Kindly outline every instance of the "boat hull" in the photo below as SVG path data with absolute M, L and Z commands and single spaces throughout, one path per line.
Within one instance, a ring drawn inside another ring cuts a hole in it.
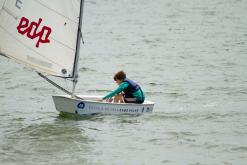
M 146 101 L 142 104 L 126 103 L 118 103 L 100 102 L 96 100 L 102 98 L 101 96 L 83 96 L 85 95 L 78 96 L 83 99 L 72 98 L 70 95 L 56 95 L 58 96 L 53 96 L 53 100 L 57 111 L 69 113 L 82 115 L 89 114 L 95 114 L 99 113 L 104 114 L 135 114 L 150 113 L 153 111 L 154 103 L 150 101 Z

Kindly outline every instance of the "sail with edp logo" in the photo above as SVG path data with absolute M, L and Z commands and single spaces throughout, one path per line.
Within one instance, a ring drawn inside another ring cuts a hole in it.
M 32 0 L 28 1 L 18 0 L 0 0 L 0 17 L 1 53 L 19 63 L 21 63 L 28 67 L 33 69 L 38 72 L 61 77 L 66 77 L 70 78 L 75 77 L 75 62 L 78 54 L 76 52 L 79 20 L 80 10 L 80 2 L 76 0 L 69 1 L 65 0 L 43 1 L 45 0 L 39 1 Z
M 82 35 L 81 31 L 84 0 L 54 0 L 50 1 L 42 0 L 31 0 L 27 1 L 21 0 L 0 0 L 0 54 L 17 62 L 22 64 L 36 72 L 43 78 L 53 85 L 66 93 L 66 95 L 53 96 L 55 106 L 58 111 L 63 112 L 82 114 L 105 113 L 138 113 L 151 112 L 153 109 L 154 103 L 150 101 L 146 101 L 142 104 L 98 102 L 100 101 L 96 101 L 103 97 L 99 96 L 75 95 L 75 91 L 78 75 L 77 67 L 82 39 Z M 72 81 L 73 85 L 71 91 L 64 89 L 64 88 L 48 78 L 47 76 L 52 76 L 57 77 L 58 81 L 62 78 Z M 128 111 L 121 111 L 121 109 L 128 109 Z

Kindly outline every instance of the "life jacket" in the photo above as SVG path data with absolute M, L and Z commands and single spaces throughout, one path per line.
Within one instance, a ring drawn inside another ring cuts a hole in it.
M 127 78 L 125 78 L 123 82 L 127 82 L 129 84 L 127 88 L 123 90 L 124 93 L 126 98 L 130 98 L 134 97 L 133 94 L 134 93 L 140 89 L 141 89 L 139 85 L 133 81 Z

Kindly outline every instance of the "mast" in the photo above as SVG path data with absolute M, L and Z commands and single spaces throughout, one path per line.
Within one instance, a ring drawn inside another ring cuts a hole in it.
M 81 0 L 80 5 L 79 21 L 78 25 L 77 38 L 76 48 L 75 57 L 74 65 L 73 74 L 72 81 L 73 79 L 73 87 L 71 96 L 74 97 L 75 88 L 77 83 L 78 75 L 78 63 L 80 51 L 80 43 L 82 42 L 80 42 L 82 38 L 82 34 L 81 30 L 82 22 L 83 12 L 84 0 Z

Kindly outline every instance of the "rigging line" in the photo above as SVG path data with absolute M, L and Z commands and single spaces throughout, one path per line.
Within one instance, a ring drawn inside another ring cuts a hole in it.
M 47 77 L 41 73 L 37 72 L 38 75 L 47 81 L 54 86 L 66 93 L 70 95 L 72 95 L 72 92 L 69 91 L 65 89 L 51 80 Z M 74 98 L 75 96 L 78 100 L 79 99 L 83 100 L 84 99 L 78 96 L 74 95 Z
M 74 62 L 73 73 L 73 77 L 72 75 L 74 82 L 73 80 L 72 96 L 71 94 L 72 98 L 74 96 L 75 88 L 77 83 L 78 75 L 78 66 L 79 56 L 81 41 L 82 35 L 81 37 L 82 32 L 81 34 L 82 18 L 83 14 L 84 0 L 80 0 L 80 5 L 79 20 L 77 34 L 76 46 L 75 57 Z
M 36 3 L 38 3 L 44 7 L 50 10 L 63 17 L 70 20 L 71 21 L 77 24 L 79 23 L 74 20 L 64 15 L 49 7 L 40 2 L 41 1 L 35 0 Z
M 15 37 L 14 38 L 14 34 L 13 36 L 9 31 L 8 33 L 8 30 L 4 28 L 4 27 L 0 25 L 0 29 L 1 28 L 5 31 L 13 38 L 25 47 L 30 50 L 34 52 L 40 56 L 43 57 L 50 62 L 54 63 L 55 64 L 60 67 L 65 68 L 63 66 L 59 64 L 54 61 L 51 60 L 45 56 L 44 56 L 30 47 L 26 45 L 19 40 Z
M 82 31 L 80 29 L 81 40 L 84 45 L 84 39 L 82 33 Z
M 82 35 L 81 29 L 82 23 L 83 12 L 84 4 L 84 0 L 80 0 L 80 5 L 79 20 L 77 32 L 76 48 L 75 55 L 74 63 L 73 72 L 73 78 L 75 81 L 74 86 L 73 84 L 73 89 L 74 91 L 75 87 L 77 80 L 78 68 L 79 54 L 81 41 Z

